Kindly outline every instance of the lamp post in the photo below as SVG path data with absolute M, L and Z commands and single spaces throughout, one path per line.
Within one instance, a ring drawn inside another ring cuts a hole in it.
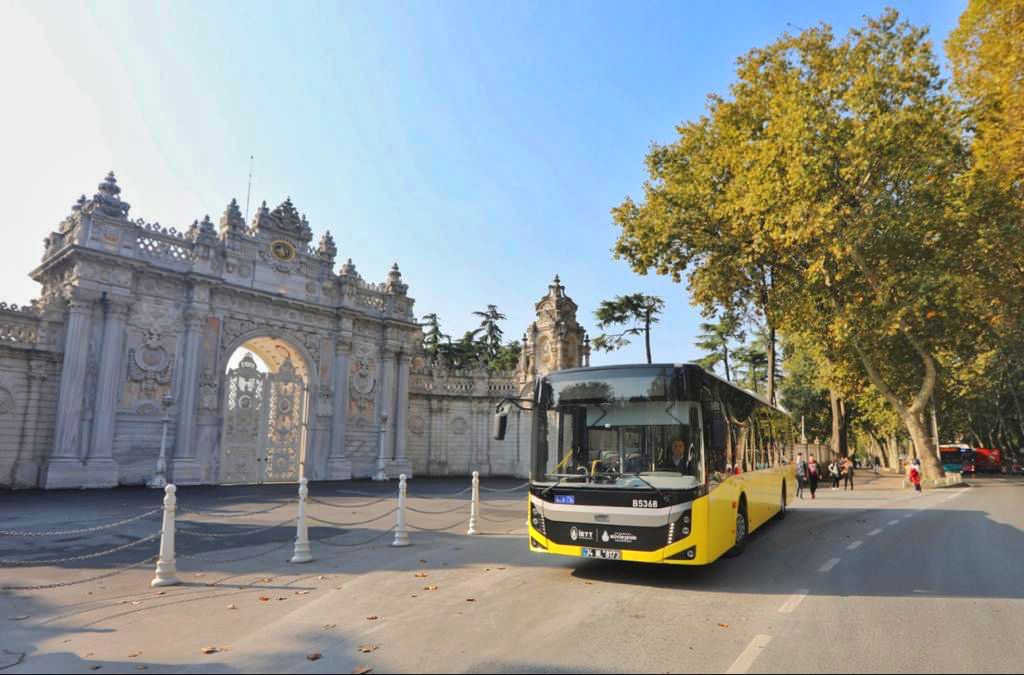
M 380 438 L 379 445 L 379 452 L 377 462 L 377 472 L 372 479 L 375 481 L 387 481 L 385 451 L 385 442 L 386 426 L 388 419 L 388 414 L 382 414 L 380 418 L 380 429 L 379 434 Z
M 166 450 L 167 432 L 170 419 L 170 409 L 174 402 L 173 396 L 169 393 L 164 395 L 162 402 L 164 410 L 162 433 L 160 452 L 157 461 L 155 474 L 147 483 L 147 487 L 162 489 L 167 485 L 166 474 Z

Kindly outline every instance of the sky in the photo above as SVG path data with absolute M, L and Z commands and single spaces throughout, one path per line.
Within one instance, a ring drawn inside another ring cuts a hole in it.
M 790 31 L 826 22 L 840 34 L 892 5 L 914 24 L 930 26 L 938 51 L 964 9 L 966 0 L 802 2 L 467 2 L 61 2 L 0 0 L 0 185 L 4 194 L 4 241 L 0 249 L 0 300 L 25 304 L 39 291 L 28 275 L 41 259 L 44 238 L 66 216 L 80 193 L 92 194 L 107 171 L 114 170 L 134 217 L 182 228 L 207 213 L 215 222 L 233 196 L 245 205 L 250 159 L 254 157 L 251 214 L 263 199 L 272 208 L 289 196 L 307 216 L 316 236 L 330 229 L 339 247 L 338 266 L 350 257 L 366 280 L 383 281 L 393 261 L 399 263 L 419 317 L 436 311 L 446 332 L 457 338 L 479 323 L 472 313 L 494 303 L 509 318 L 502 324 L 509 339 L 520 337 L 534 317 L 534 308 L 556 272 L 579 307 L 579 321 L 596 336 L 593 312 L 602 300 L 639 291 L 666 300 L 665 316 L 652 335 L 655 361 L 681 363 L 701 356 L 694 344 L 701 320 L 683 285 L 655 275 L 640 276 L 610 253 L 618 234 L 609 212 L 628 195 L 641 196 L 650 143 L 672 143 L 677 125 L 702 114 L 709 93 L 727 93 L 737 57 Z M 593 355 L 594 364 L 644 361 L 642 339 L 618 353 Z

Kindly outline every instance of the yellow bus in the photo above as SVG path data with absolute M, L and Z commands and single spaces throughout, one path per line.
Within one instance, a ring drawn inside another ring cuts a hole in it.
M 695 365 L 656 364 L 581 368 L 559 371 L 538 379 L 529 409 L 533 409 L 529 506 L 529 547 L 534 552 L 587 558 L 687 565 L 709 564 L 722 556 L 740 554 L 750 534 L 773 518 L 783 518 L 796 489 L 795 467 L 792 461 L 793 424 L 788 414 L 757 395 L 725 381 Z M 494 436 L 503 438 L 510 401 L 498 406 Z

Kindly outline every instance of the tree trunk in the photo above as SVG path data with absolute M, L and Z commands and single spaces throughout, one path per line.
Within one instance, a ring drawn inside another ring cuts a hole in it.
M 837 456 L 845 456 L 848 454 L 847 431 L 847 426 L 845 416 L 845 407 L 842 399 L 838 394 L 835 389 L 830 389 L 830 396 L 832 423 L 832 430 L 831 445 L 834 452 Z
M 647 363 L 652 364 L 651 343 L 651 314 L 649 309 L 645 315 L 645 339 Z
M 729 351 L 727 345 L 723 349 L 723 357 L 724 365 L 726 380 L 731 382 L 731 379 L 729 363 Z
M 775 344 L 776 340 L 775 328 L 769 322 L 768 329 L 768 338 L 766 347 L 767 357 L 767 398 L 770 403 L 776 404 L 775 391 L 776 352 Z

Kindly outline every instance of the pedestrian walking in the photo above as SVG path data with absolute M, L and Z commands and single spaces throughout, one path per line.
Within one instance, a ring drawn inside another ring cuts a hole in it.
M 880 467 L 881 463 L 879 457 L 875 456 L 873 460 L 874 474 L 877 476 L 880 472 Z
M 812 500 L 816 499 L 815 498 L 819 477 L 819 466 L 814 456 L 810 454 L 807 466 L 807 478 Z
M 831 487 L 834 492 L 838 489 L 840 481 L 840 469 L 838 464 L 838 460 L 834 460 L 828 465 L 828 469 L 831 482 Z
M 854 488 L 854 484 L 853 480 L 854 476 L 855 464 L 850 458 L 846 458 L 845 461 L 843 476 L 844 480 L 843 486 L 845 491 L 846 489 L 853 490 Z
M 803 458 L 802 453 L 798 453 L 796 459 L 797 496 L 799 499 L 803 499 L 803 493 L 807 479 L 808 467 L 807 463 Z
M 921 492 L 921 479 L 922 477 L 920 460 L 916 457 L 909 466 L 909 480 L 914 486 L 915 492 Z

